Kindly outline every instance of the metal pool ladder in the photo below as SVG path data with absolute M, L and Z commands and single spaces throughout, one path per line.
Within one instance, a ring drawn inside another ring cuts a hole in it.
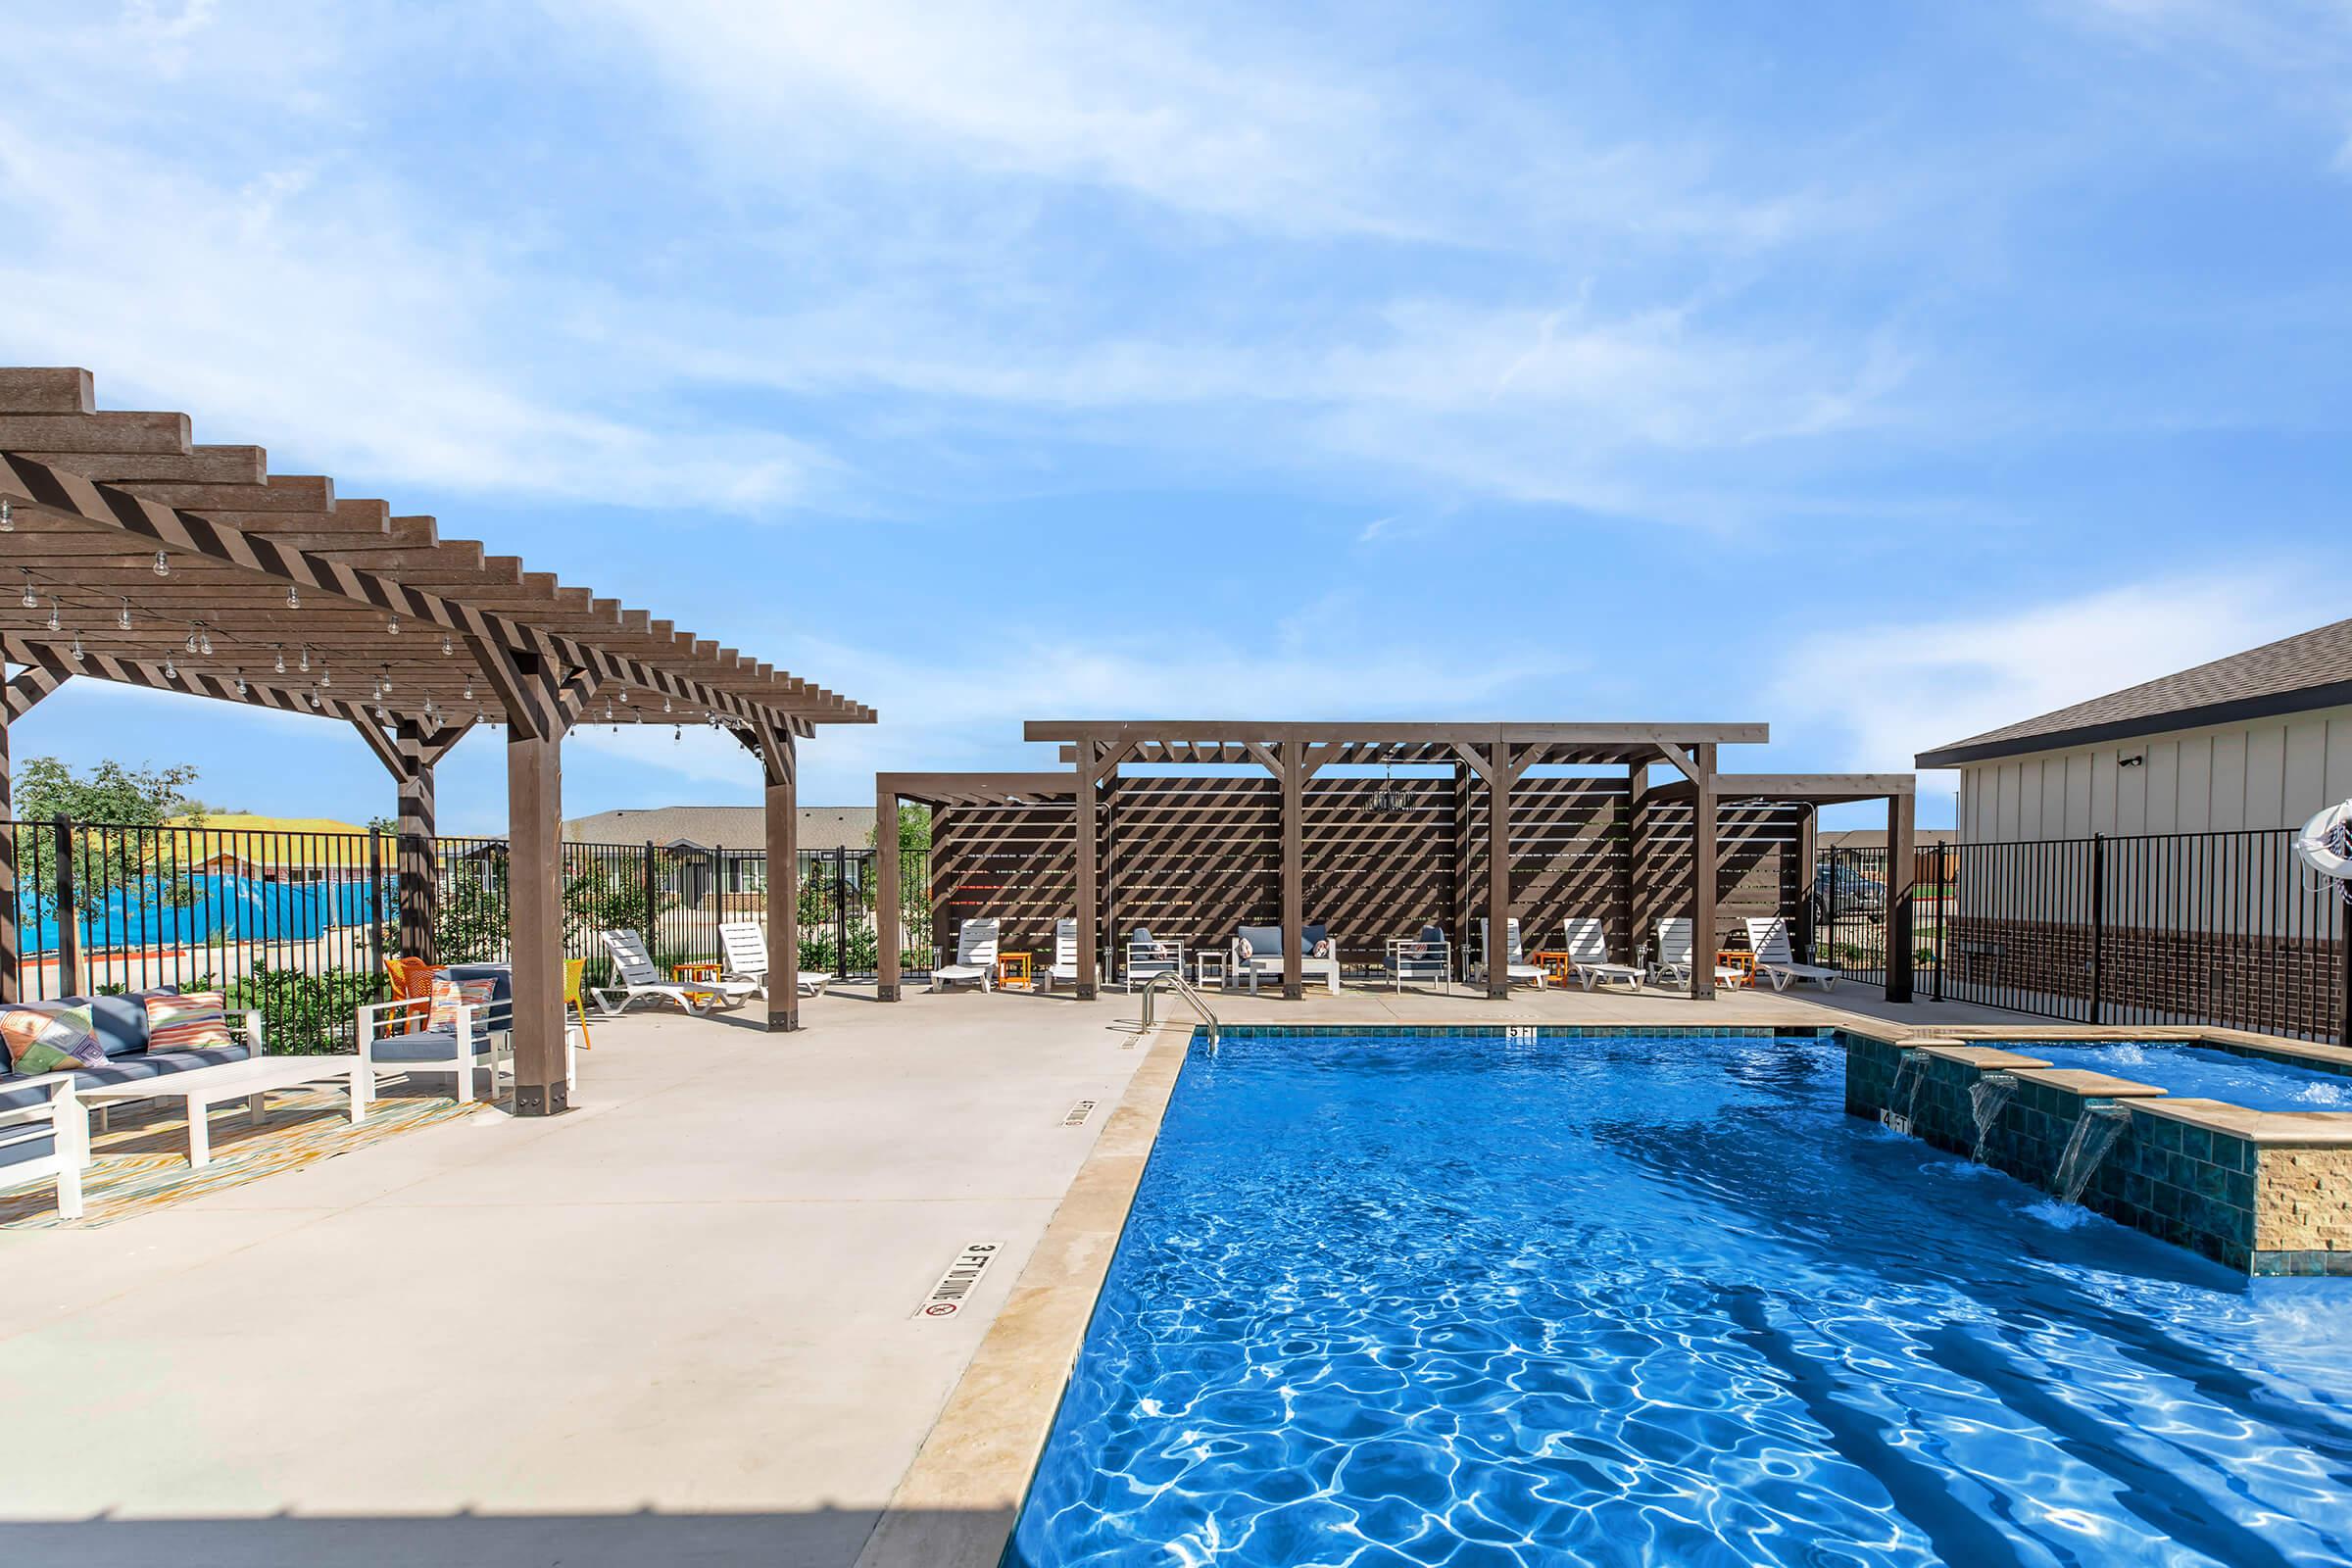
M 1218 1021 L 1197 989 L 1172 968 L 1148 978 L 1142 993 L 1141 1017 L 1137 1032 L 1139 1037 L 1150 1032 L 1153 1025 L 1153 1002 L 1155 989 L 1164 981 L 1171 982 L 1179 996 L 1187 1001 L 1207 1026 L 1209 1043 L 1213 1051 L 1218 1046 L 1221 1032 Z

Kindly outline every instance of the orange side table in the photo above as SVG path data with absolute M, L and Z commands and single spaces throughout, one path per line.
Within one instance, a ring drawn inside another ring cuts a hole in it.
M 1548 983 L 1565 987 L 1573 977 L 1574 958 L 1572 954 L 1565 950 L 1541 950 L 1534 955 L 1535 962 L 1544 969 Z
M 1720 950 L 1716 956 L 1717 967 L 1737 968 L 1740 973 L 1742 986 L 1752 989 L 1755 982 L 1755 953 L 1751 950 Z
M 1028 991 L 1032 989 L 1031 953 L 1024 951 L 1000 952 L 998 958 L 998 984 L 1000 989 L 1013 989 Z
M 683 985 L 691 986 L 693 982 L 701 981 L 712 989 L 698 993 L 715 999 L 721 995 L 714 988 L 724 968 L 721 962 L 707 960 L 676 962 L 672 967 L 673 979 Z

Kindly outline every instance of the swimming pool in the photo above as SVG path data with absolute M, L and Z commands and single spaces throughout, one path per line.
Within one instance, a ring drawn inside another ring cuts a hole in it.
M 1194 1045 L 1005 1560 L 1015 1564 L 1670 1564 L 2339 1563 L 2352 1548 L 2352 1305 L 2330 1282 L 2245 1282 L 2108 1222 L 2051 1225 L 2044 1194 L 1842 1114 L 1842 1052 L 1831 1039 L 1230 1037 L 1217 1055 Z
M 2164 1088 L 2171 1096 L 2214 1099 L 2261 1111 L 2352 1111 L 2352 1077 L 2268 1058 L 2244 1055 L 2213 1048 L 2170 1043 L 2132 1043 L 2063 1044 L 2003 1042 L 2004 1049 L 2050 1062 L 2053 1066 L 2096 1071 Z

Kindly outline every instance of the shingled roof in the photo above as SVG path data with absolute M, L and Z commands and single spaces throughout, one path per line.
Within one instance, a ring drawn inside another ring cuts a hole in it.
M 2346 619 L 1917 755 L 1915 765 L 1922 768 L 1945 768 L 1987 760 L 2352 704 L 2352 619 Z

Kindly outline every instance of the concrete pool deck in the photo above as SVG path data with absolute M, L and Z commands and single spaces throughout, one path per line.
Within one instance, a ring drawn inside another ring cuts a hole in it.
M 769 1037 L 741 1019 L 649 1014 L 596 1026 L 573 1114 L 537 1123 L 487 1112 L 107 1226 L 0 1233 L 0 1350 L 24 1456 L 0 1478 L 0 1558 L 15 1563 L 234 1565 L 340 1562 L 853 1564 L 1024 1274 L 1060 1210 L 1092 1238 L 1060 1260 L 1073 1285 L 1106 1260 L 1126 1200 L 1080 1175 L 1096 1153 L 1139 1174 L 1154 1127 L 1115 1113 L 1149 1053 L 1113 1026 L 1137 1000 L 921 993 L 885 1006 L 852 991 L 806 1003 L 802 1034 Z M 1873 1018 L 1918 1029 L 2029 1022 L 1952 1004 L 1889 1007 L 1865 989 L 1841 985 L 1834 995 L 1742 993 L 1698 1004 L 1677 996 L 1522 990 L 1507 1001 L 1356 989 L 1297 1003 L 1211 994 L 1228 1023 L 1488 1022 L 1815 1025 Z M 995 1486 L 910 1494 L 869 1562 L 900 1542 L 1002 1542 L 1019 1494 Z M 954 1316 L 921 1317 L 926 1296 L 967 1244 L 1001 1249 Z M 1065 1295 L 1024 1376 L 1059 1375 L 1074 1344 Z

